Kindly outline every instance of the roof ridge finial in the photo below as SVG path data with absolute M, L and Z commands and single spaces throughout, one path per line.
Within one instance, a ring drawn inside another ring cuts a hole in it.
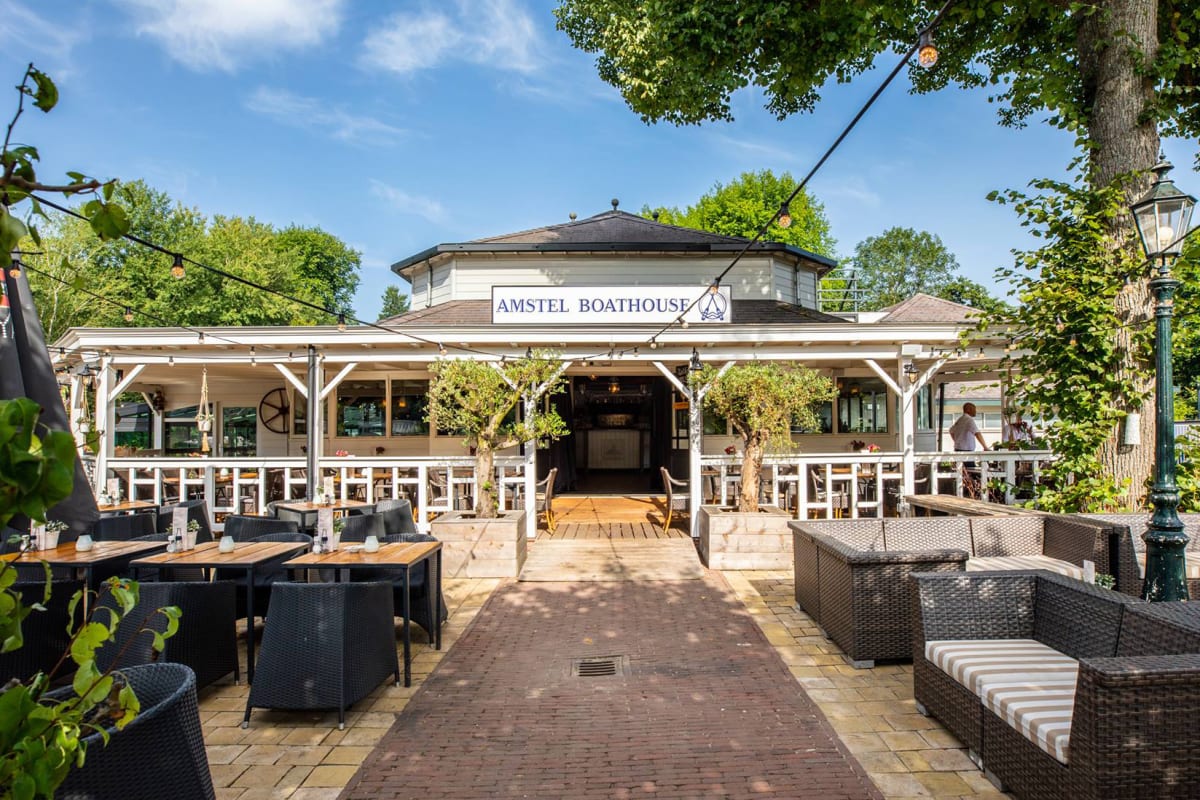
M 619 198 L 612 198 L 610 202 L 611 202 L 612 208 L 614 212 L 617 211 L 619 204 Z

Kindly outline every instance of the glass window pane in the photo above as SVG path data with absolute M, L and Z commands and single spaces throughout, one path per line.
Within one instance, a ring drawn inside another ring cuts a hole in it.
M 428 432 L 428 423 L 426 419 L 428 386 L 428 381 L 420 380 L 392 380 L 391 435 L 396 436 L 426 436 Z
M 384 436 L 385 400 L 385 383 L 381 380 L 346 380 L 339 385 L 337 391 L 336 436 Z
M 257 411 L 255 407 L 224 407 L 222 411 L 222 453 L 227 456 L 255 456 L 256 451 Z
M 308 407 L 307 398 L 302 395 L 298 392 L 293 392 L 292 397 L 292 413 L 293 417 L 291 430 L 294 435 L 301 436 L 306 435 L 307 431 Z
M 806 429 L 794 422 L 790 431 L 795 434 L 816 433 L 831 433 L 833 429 L 832 418 L 833 420 L 833 405 L 832 401 L 827 401 L 822 403 L 816 408 L 816 412 L 818 419 L 818 429 Z

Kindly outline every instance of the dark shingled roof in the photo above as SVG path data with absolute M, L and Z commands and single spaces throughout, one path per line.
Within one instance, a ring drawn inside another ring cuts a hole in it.
M 380 325 L 456 327 L 487 326 L 491 324 L 491 302 L 487 300 L 461 300 L 451 301 L 427 308 L 412 311 L 380 321 Z M 736 300 L 732 302 L 733 325 L 803 324 L 810 323 L 845 323 L 844 319 L 815 310 L 772 300 Z
M 969 322 L 977 318 L 982 312 L 978 309 L 922 293 L 918 293 L 910 298 L 883 310 L 889 313 L 879 321 L 885 323 L 954 323 Z
M 614 210 L 583 219 L 510 234 L 473 240 L 473 243 L 587 243 L 591 244 L 625 242 L 682 244 L 687 243 L 734 243 L 743 246 L 748 239 L 740 237 L 733 237 L 661 223 L 621 211 Z
M 393 264 L 391 269 L 399 274 L 438 255 L 452 253 L 508 253 L 559 252 L 563 253 L 632 252 L 693 253 L 699 255 L 734 255 L 746 247 L 747 239 L 664 224 L 614 209 L 585 219 L 461 243 L 446 243 L 437 245 Z M 760 241 L 750 247 L 750 252 L 775 254 L 809 262 L 822 274 L 837 266 L 833 260 L 788 244 Z

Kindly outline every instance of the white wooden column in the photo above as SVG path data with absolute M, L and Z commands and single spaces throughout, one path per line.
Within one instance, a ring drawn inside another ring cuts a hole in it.
M 94 489 L 97 495 L 106 491 L 107 463 L 110 457 L 115 430 L 115 409 L 113 403 L 115 397 L 112 392 L 115 377 L 111 364 L 111 357 L 103 356 L 100 361 L 99 371 L 96 379 L 95 408 L 94 424 L 99 432 L 96 456 L 95 485 Z
M 70 380 L 70 388 L 68 418 L 69 429 L 73 434 L 77 447 L 81 452 L 86 442 L 86 436 L 79 430 L 79 419 L 84 410 L 85 396 L 82 377 L 71 373 Z
M 527 539 L 535 539 L 537 535 L 536 460 L 536 441 L 532 440 L 525 444 L 523 484 L 525 501 L 525 526 Z M 525 425 L 531 425 L 536 411 L 537 396 L 528 395 L 523 398 L 523 406 Z M 482 480 L 490 480 L 492 476 L 480 476 L 476 475 L 477 488 Z
M 310 498 L 314 497 L 319 481 L 319 465 L 322 452 L 322 422 L 323 418 L 321 394 L 322 384 L 322 370 L 318 353 L 315 347 L 309 345 L 308 352 L 307 391 L 308 401 L 307 406 L 308 410 L 306 444 L 307 448 L 307 467 L 306 496 Z M 285 499 L 287 496 L 287 490 L 285 486 Z

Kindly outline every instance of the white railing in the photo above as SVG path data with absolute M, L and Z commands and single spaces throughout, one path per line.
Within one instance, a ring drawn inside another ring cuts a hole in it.
M 867 516 L 883 517 L 887 508 L 902 506 L 903 455 L 895 452 L 845 454 L 768 455 L 764 460 L 759 500 L 789 510 L 801 519 L 815 513 L 831 518 L 838 516 L 860 517 Z M 974 453 L 919 453 L 914 455 L 915 493 L 969 495 L 974 483 L 987 488 L 981 497 L 1012 504 L 1027 485 L 1030 489 L 1040 479 L 1041 465 L 1054 457 L 1047 451 L 990 451 Z M 706 455 L 701 458 L 705 499 L 727 506 L 740 488 L 740 456 Z M 974 462 L 969 471 L 963 465 Z
M 159 505 L 191 498 L 204 498 L 213 514 L 251 513 L 265 514 L 270 500 L 304 498 L 307 490 L 307 461 L 302 457 L 256 458 L 125 457 L 108 459 L 108 468 L 123 481 L 123 496 L 131 500 L 148 499 Z M 475 488 L 474 461 L 471 457 L 431 457 L 393 458 L 334 457 L 320 460 L 322 476 L 334 476 L 336 493 L 343 499 L 361 499 L 371 504 L 385 498 L 407 498 L 413 503 L 413 514 L 420 530 L 427 531 L 430 514 L 469 509 Z M 499 509 L 506 510 L 515 506 L 524 477 L 524 458 L 499 456 L 496 460 Z

